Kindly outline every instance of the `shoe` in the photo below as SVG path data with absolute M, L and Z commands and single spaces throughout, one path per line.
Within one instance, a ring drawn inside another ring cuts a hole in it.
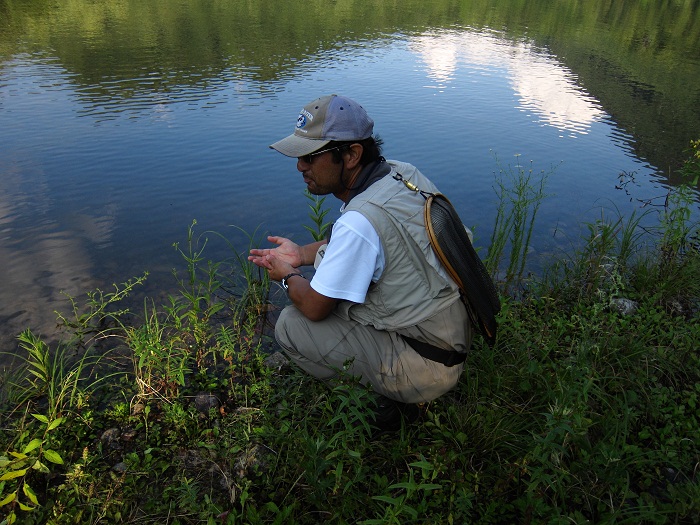
M 382 432 L 394 432 L 399 430 L 403 420 L 407 425 L 414 422 L 420 417 L 420 410 L 419 405 L 402 403 L 383 396 L 377 396 L 377 403 L 372 415 L 368 418 L 373 426 Z

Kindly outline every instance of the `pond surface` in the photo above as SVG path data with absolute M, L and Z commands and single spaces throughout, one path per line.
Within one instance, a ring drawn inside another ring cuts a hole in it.
M 375 130 L 385 142 L 385 156 L 414 163 L 454 202 L 464 221 L 476 231 L 476 245 L 487 247 L 495 215 L 494 174 L 522 167 L 548 174 L 546 190 L 550 195 L 541 207 L 532 248 L 532 262 L 575 247 L 587 222 L 619 213 L 628 216 L 647 202 L 662 203 L 691 139 L 697 139 L 700 128 L 700 15 L 697 1 L 624 2 L 552 1 L 361 1 L 309 2 L 305 0 L 234 2 L 223 0 L 119 0 L 109 1 L 0 0 L 0 351 L 14 351 L 17 333 L 28 326 L 50 339 L 55 329 L 55 310 L 67 311 L 66 293 L 75 296 L 150 272 L 144 292 L 159 301 L 177 288 L 170 269 L 185 267 L 172 243 L 185 241 L 188 226 L 197 219 L 196 232 L 215 231 L 227 236 L 241 253 L 248 250 L 248 234 L 263 238 L 267 231 L 307 242 L 308 206 L 294 161 L 269 150 L 267 145 L 292 132 L 299 108 L 318 96 L 336 92 L 359 100 L 375 120 Z M 215 260 L 231 255 L 213 241 L 206 256 Z M 338 203 L 330 196 L 325 205 L 337 216 Z

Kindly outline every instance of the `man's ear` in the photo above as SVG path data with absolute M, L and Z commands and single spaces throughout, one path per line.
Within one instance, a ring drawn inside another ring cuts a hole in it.
M 359 163 L 362 156 L 363 150 L 363 146 L 358 143 L 351 144 L 346 150 L 345 153 L 346 168 L 351 169 L 355 168 Z

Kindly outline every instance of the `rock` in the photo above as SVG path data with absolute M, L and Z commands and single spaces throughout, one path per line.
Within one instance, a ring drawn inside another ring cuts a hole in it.
M 208 414 L 211 409 L 217 409 L 220 407 L 221 403 L 217 396 L 209 393 L 200 393 L 195 396 L 194 401 L 195 406 L 198 411 L 203 414 Z
M 625 315 L 632 315 L 637 311 L 638 307 L 638 303 L 634 301 L 628 299 L 622 298 L 613 298 L 610 302 L 612 307 L 616 309 L 620 314 Z
M 219 491 L 226 495 L 233 501 L 235 500 L 236 486 L 226 466 L 219 465 L 212 456 L 210 451 L 199 450 L 195 449 L 187 449 L 178 454 L 178 458 L 188 477 L 205 480 L 213 490 Z
M 264 468 L 266 464 L 264 460 L 264 449 L 259 445 L 253 445 L 241 453 L 236 460 L 233 468 L 236 475 L 241 479 L 250 475 L 258 469 Z
M 685 314 L 685 310 L 683 306 L 680 301 L 674 299 L 669 302 L 668 305 L 671 314 L 674 315 L 681 316 Z
M 126 441 L 131 441 L 136 437 L 137 433 L 138 432 L 134 429 L 126 429 L 122 432 L 121 436 L 121 440 Z
M 233 481 L 227 473 L 216 463 L 212 463 L 209 467 L 207 471 L 211 486 L 216 489 L 225 493 L 229 493 L 234 485 Z
M 121 431 L 117 428 L 110 428 L 101 434 L 100 440 L 103 444 L 110 448 L 115 449 L 121 448 L 119 441 L 121 436 Z
M 282 352 L 275 352 L 266 358 L 263 363 L 269 368 L 280 370 L 288 366 L 290 361 L 286 357 Z
M 201 452 L 195 449 L 188 449 L 181 453 L 179 457 L 185 469 L 192 475 L 203 469 L 208 462 L 208 458 L 205 458 Z

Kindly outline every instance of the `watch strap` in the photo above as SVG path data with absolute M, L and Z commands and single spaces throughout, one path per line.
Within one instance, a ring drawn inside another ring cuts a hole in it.
M 293 276 L 298 276 L 303 278 L 306 279 L 306 277 L 302 274 L 297 272 L 293 272 L 289 274 L 282 278 L 281 283 L 284 289 L 288 291 L 288 286 L 287 281 Z

